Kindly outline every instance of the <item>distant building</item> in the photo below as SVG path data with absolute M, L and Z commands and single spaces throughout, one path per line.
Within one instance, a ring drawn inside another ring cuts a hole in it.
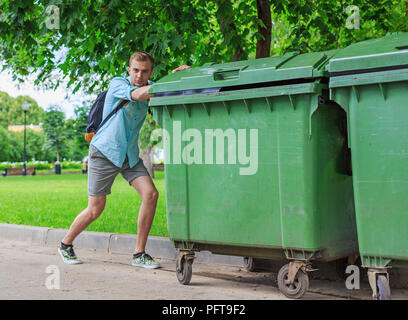
M 23 132 L 24 130 L 24 125 L 9 125 L 8 128 L 9 131 L 16 132 Z M 26 126 L 27 129 L 30 129 L 34 131 L 39 132 L 43 130 L 41 125 L 35 125 L 31 124 Z

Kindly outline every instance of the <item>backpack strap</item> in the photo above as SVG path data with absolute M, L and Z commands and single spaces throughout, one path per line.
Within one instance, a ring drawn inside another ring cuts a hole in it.
M 95 132 L 96 135 L 96 133 L 109 119 L 123 107 L 129 103 L 131 101 L 127 100 L 121 100 L 117 107 L 113 110 L 111 112 L 100 124 Z

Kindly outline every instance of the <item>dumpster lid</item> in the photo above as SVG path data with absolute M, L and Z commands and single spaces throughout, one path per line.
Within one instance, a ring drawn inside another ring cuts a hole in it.
M 384 71 L 397 69 L 408 68 L 408 33 L 402 33 L 392 33 L 382 38 L 369 40 L 356 43 L 338 51 L 332 58 L 327 66 L 330 76 L 337 76 L 370 72 Z
M 328 76 L 328 72 L 324 68 L 329 59 L 337 50 L 330 51 L 301 54 L 297 52 L 293 52 L 280 56 L 233 62 L 223 64 L 207 63 L 200 67 L 191 68 L 168 75 L 156 82 L 148 92 L 153 93 L 174 92 L 178 95 L 180 91 L 184 92 L 191 91 L 187 94 L 197 93 L 197 89 L 221 88 L 226 87 L 236 87 L 240 90 L 245 85 L 288 80 L 314 78 Z

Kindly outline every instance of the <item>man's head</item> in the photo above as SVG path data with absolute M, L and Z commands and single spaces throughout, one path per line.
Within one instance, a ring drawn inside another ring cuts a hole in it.
M 153 74 L 154 61 L 153 57 L 149 54 L 145 52 L 135 52 L 130 58 L 129 63 L 128 72 L 130 76 L 132 85 L 140 87 L 148 84 L 148 81 Z

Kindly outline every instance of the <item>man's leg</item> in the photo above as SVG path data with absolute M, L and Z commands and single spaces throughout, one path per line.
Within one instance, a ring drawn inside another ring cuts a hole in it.
M 73 249 L 73 245 L 72 244 L 75 238 L 93 221 L 101 214 L 105 206 L 106 200 L 106 196 L 88 196 L 88 207 L 79 214 L 73 222 L 68 232 L 62 241 L 58 249 L 58 251 L 62 258 L 65 263 L 70 264 L 79 264 L 83 262 L 77 258 Z
M 90 223 L 97 219 L 103 211 L 105 207 L 106 201 L 106 195 L 101 196 L 88 196 L 88 204 L 87 208 L 80 213 L 75 219 L 71 225 L 68 232 L 62 241 L 66 245 L 71 245 L 76 237 L 84 230 L 88 227 Z
M 136 178 L 130 183 L 140 195 L 142 199 L 142 203 L 139 210 L 138 223 L 138 230 L 136 247 L 134 253 L 144 252 L 149 232 L 154 218 L 158 197 L 158 192 L 150 176 L 141 176 Z
M 106 195 L 110 194 L 112 185 L 120 169 L 113 164 L 95 147 L 91 143 L 89 150 L 88 190 L 88 207 L 80 213 L 75 219 L 71 225 L 67 233 L 59 246 L 58 250 L 65 263 L 73 264 L 82 263 L 76 256 L 72 244 L 75 238 L 95 220 L 98 218 L 105 208 L 106 200 Z

